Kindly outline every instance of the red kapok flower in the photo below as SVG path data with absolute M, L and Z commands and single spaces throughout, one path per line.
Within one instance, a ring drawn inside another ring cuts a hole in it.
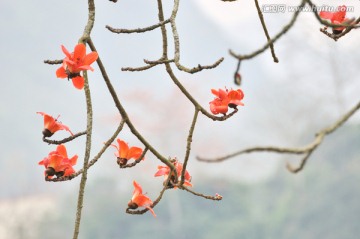
M 346 14 L 347 7 L 345 5 L 339 6 L 338 7 L 336 12 L 334 12 L 321 11 L 319 14 L 319 15 L 321 18 L 330 20 L 332 24 L 349 24 L 353 21 L 351 19 L 345 18 Z M 335 34 L 339 34 L 347 27 L 334 27 L 333 29 L 333 33 Z
M 67 151 L 65 145 L 62 144 L 57 146 L 56 150 L 49 153 L 50 154 L 38 163 L 40 165 L 44 165 L 46 169 L 45 174 L 46 178 L 52 178 L 54 175 L 58 177 L 65 176 L 69 176 L 74 173 L 75 173 L 75 171 L 72 166 L 76 164 L 78 156 L 74 155 L 72 158 L 68 158 Z
M 235 108 L 239 105 L 243 106 L 244 104 L 240 101 L 244 98 L 244 94 L 241 89 L 235 90 L 230 90 L 230 92 L 227 88 L 226 90 L 220 89 L 219 90 L 211 89 L 211 91 L 216 97 L 213 101 L 209 102 L 210 106 L 210 109 L 213 114 L 219 114 L 221 113 L 225 115 L 228 111 L 228 107 Z
M 129 201 L 128 206 L 129 209 L 136 209 L 139 207 L 144 207 L 148 209 L 153 215 L 155 217 L 157 216 L 151 207 L 153 203 L 150 198 L 142 194 L 142 188 L 135 180 L 133 181 L 134 189 L 132 199 Z
M 80 71 L 89 70 L 93 71 L 94 69 L 90 66 L 93 62 L 97 60 L 98 56 L 97 52 L 92 52 L 86 55 L 86 46 L 81 43 L 75 46 L 73 53 L 70 53 L 62 44 L 62 51 L 66 56 L 63 61 L 63 63 L 61 67 L 57 69 L 56 74 L 57 78 L 66 78 L 71 79 L 74 86 L 78 89 L 82 89 L 84 85 L 84 78 L 80 75 Z
M 73 134 L 67 126 L 58 121 L 59 115 L 56 119 L 49 115 L 43 112 L 35 112 L 42 115 L 43 117 L 44 115 L 44 128 L 42 132 L 44 137 L 51 137 L 56 131 L 63 130 L 69 131 L 72 136 Z
M 169 182 L 167 186 L 171 188 L 175 187 L 172 185 L 175 184 L 181 179 L 181 175 L 183 168 L 183 164 L 179 162 L 175 159 L 174 158 L 171 162 L 175 167 L 177 172 L 178 180 L 176 180 L 174 173 L 172 174 Z M 167 180 L 171 171 L 171 169 L 167 166 L 158 166 L 158 170 L 155 174 L 154 176 L 156 177 L 160 176 L 164 176 L 164 181 L 168 181 Z M 185 171 L 184 180 L 184 186 L 192 186 L 191 181 L 191 176 L 187 170 Z
M 128 160 L 133 159 L 131 158 L 138 159 L 142 155 L 143 151 L 141 148 L 137 147 L 131 147 L 129 148 L 128 144 L 122 140 L 118 139 L 117 140 L 118 145 L 111 144 L 111 146 L 115 147 L 117 150 L 118 151 L 114 153 L 118 160 L 117 161 L 120 166 L 122 166 L 126 165 Z

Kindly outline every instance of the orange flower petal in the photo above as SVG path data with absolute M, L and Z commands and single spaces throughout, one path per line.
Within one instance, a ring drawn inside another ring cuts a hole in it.
M 140 207 L 144 207 L 148 206 L 152 204 L 152 202 L 150 198 L 142 194 L 140 194 L 136 196 L 132 201 L 138 205 Z
M 134 187 L 133 196 L 133 198 L 137 196 L 138 195 L 142 194 L 142 188 L 134 179 L 133 183 Z
M 73 60 L 75 60 L 77 64 L 78 63 L 84 59 L 86 52 L 86 46 L 84 44 L 80 43 L 75 46 Z
M 45 128 L 49 130 L 53 133 L 54 133 L 51 128 L 53 128 L 53 125 L 56 124 L 55 119 L 51 116 L 46 114 L 42 115 L 44 116 L 44 128 Z
M 141 148 L 137 147 L 131 147 L 128 152 L 127 158 L 130 159 L 132 158 L 136 159 L 140 158 L 141 155 L 143 151 Z M 144 161 L 144 158 L 143 159 Z
M 87 54 L 83 60 L 83 64 L 84 66 L 92 64 L 93 62 L 97 60 L 98 56 L 98 53 L 96 52 L 92 52 L 88 54 Z
M 61 67 L 57 69 L 56 74 L 57 78 L 67 78 L 68 76 L 64 67 L 62 65 Z
M 213 89 L 211 89 L 212 94 L 213 94 L 218 97 L 219 97 L 219 92 L 217 90 Z
M 94 71 L 94 69 L 90 66 L 88 65 L 85 65 L 77 67 L 78 70 L 89 70 Z
M 146 207 L 152 214 L 156 219 L 156 215 L 154 211 L 151 207 Z
M 72 82 L 75 87 L 76 88 L 80 90 L 83 89 L 85 80 L 84 79 L 82 76 L 77 76 L 73 78 L 72 77 Z
M 120 158 L 124 158 L 129 159 L 128 157 L 128 153 L 129 149 L 128 144 L 123 141 L 119 139 L 117 139 L 117 140 L 119 147 L 119 156 Z
M 71 58 L 71 55 L 69 51 L 62 45 L 61 44 L 61 48 L 64 54 L 69 58 Z
M 210 109 L 213 114 L 217 114 L 222 113 L 224 114 L 227 113 L 228 109 L 228 102 L 226 101 L 222 101 L 221 99 L 217 98 L 210 102 Z
M 44 165 L 46 169 L 49 163 L 49 160 L 47 156 L 46 158 L 45 158 L 39 162 L 37 163 L 40 165 Z
M 65 158 L 68 158 L 67 151 L 65 145 L 61 144 L 57 146 L 56 150 L 58 154 Z
M 165 166 L 158 166 L 158 170 L 155 174 L 154 177 L 162 176 L 167 175 L 169 175 L 170 171 L 169 167 Z
M 218 97 L 222 100 L 226 99 L 227 95 L 227 92 L 221 89 L 219 89 L 219 93 Z
M 69 161 L 71 165 L 75 165 L 77 162 L 78 157 L 79 156 L 75 155 L 70 159 L 69 160 Z
M 50 163 L 49 163 L 48 167 L 50 167 L 54 168 L 55 172 L 57 172 L 64 171 L 66 167 L 63 163 L 62 165 L 63 157 L 61 155 L 55 154 L 53 154 L 49 156 L 50 160 L 49 158 Z
M 75 170 L 71 167 L 69 167 L 65 169 L 63 177 L 64 176 L 69 176 L 75 173 Z

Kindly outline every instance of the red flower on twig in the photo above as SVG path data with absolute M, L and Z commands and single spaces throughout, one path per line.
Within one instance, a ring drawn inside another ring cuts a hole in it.
M 58 121 L 59 115 L 56 119 L 49 115 L 43 112 L 36 112 L 44 117 L 44 128 L 42 132 L 44 137 L 50 137 L 56 132 L 60 130 L 64 130 L 68 131 L 72 136 L 73 134 L 67 126 Z
M 67 151 L 65 145 L 62 144 L 57 146 L 56 150 L 49 153 L 47 157 L 46 157 L 37 164 L 42 165 L 44 165 L 46 169 L 45 172 L 45 177 L 48 178 L 52 178 L 54 175 L 58 177 L 66 176 L 70 176 L 71 174 L 75 173 L 75 171 L 72 166 L 76 164 L 78 157 L 79 156 L 75 155 L 71 158 L 68 158 Z
M 135 180 L 133 181 L 134 189 L 132 199 L 129 201 L 128 206 L 129 209 L 136 209 L 139 207 L 144 207 L 148 209 L 153 215 L 155 218 L 156 216 L 156 215 L 154 211 L 151 207 L 153 203 L 150 198 L 142 194 L 142 188 Z
M 136 160 L 137 159 L 142 155 L 143 151 L 141 148 L 137 147 L 131 147 L 129 148 L 128 144 L 122 140 L 118 139 L 117 140 L 118 145 L 110 144 L 118 150 L 114 153 L 117 158 L 117 163 L 121 166 L 123 166 L 127 164 L 127 161 L 133 158 Z
M 352 21 L 353 23 L 353 19 L 350 19 L 346 18 L 346 13 L 347 7 L 344 5 L 340 6 L 339 5 L 336 12 L 321 11 L 319 14 L 319 15 L 321 18 L 330 20 L 332 24 L 351 24 Z M 343 26 L 340 26 L 342 27 L 333 27 L 333 33 L 335 34 L 339 34 L 347 27 Z
M 221 89 L 217 90 L 213 89 L 211 89 L 211 91 L 216 97 L 213 101 L 209 102 L 210 106 L 210 109 L 213 114 L 219 114 L 221 113 L 225 115 L 228 111 L 228 107 L 235 108 L 239 105 L 241 106 L 245 105 L 240 101 L 244 98 L 244 94 L 241 89 L 236 90 L 232 90 L 224 89 L 226 90 Z
M 82 89 L 84 85 L 84 78 L 80 75 L 80 71 L 89 70 L 93 71 L 94 69 L 90 66 L 93 62 L 97 60 L 98 56 L 97 52 L 92 52 L 86 55 L 86 46 L 81 43 L 75 46 L 73 54 L 71 53 L 62 45 L 61 47 L 63 52 L 66 56 L 63 61 L 63 63 L 61 67 L 57 69 L 56 74 L 57 78 L 66 78 L 71 79 L 74 86 L 78 89 Z
M 175 166 L 178 178 L 176 181 L 175 175 L 173 172 L 170 177 L 171 177 L 169 182 L 167 186 L 171 188 L 175 187 L 173 185 L 177 183 L 181 178 L 181 174 L 183 170 L 183 164 L 179 162 L 175 159 L 171 160 L 171 162 L 174 166 Z M 170 174 L 171 170 L 168 166 L 160 166 L 162 165 L 158 166 L 158 170 L 155 174 L 154 176 L 156 177 L 160 176 L 164 176 L 164 182 L 167 181 Z M 184 186 L 188 186 L 192 187 L 191 180 L 191 176 L 187 170 L 185 171 L 184 180 Z

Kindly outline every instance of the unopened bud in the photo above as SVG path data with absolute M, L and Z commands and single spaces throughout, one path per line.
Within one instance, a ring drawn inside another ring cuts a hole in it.
M 236 73 L 234 77 L 234 82 L 235 84 L 240 86 L 241 84 L 242 77 L 241 76 L 239 73 Z

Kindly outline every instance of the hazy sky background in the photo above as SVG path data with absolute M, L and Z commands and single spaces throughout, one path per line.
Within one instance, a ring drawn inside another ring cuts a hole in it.
M 220 164 L 205 165 L 195 161 L 195 156 L 220 156 L 249 146 L 266 145 L 300 146 L 309 143 L 317 130 L 329 125 L 358 101 L 360 56 L 358 52 L 360 31 L 354 31 L 336 42 L 319 32 L 320 25 L 311 13 L 302 13 L 294 27 L 274 47 L 281 63 L 274 64 L 269 51 L 250 61 L 243 62 L 241 68 L 245 95 L 244 104 L 235 117 L 225 122 L 214 122 L 201 116 L 195 130 L 189 171 L 193 174 L 194 184 L 204 176 L 218 178 L 227 177 L 242 181 L 251 181 L 267 178 L 279 165 L 283 167 L 285 157 L 273 155 L 249 155 Z M 0 129 L 2 133 L 0 157 L 0 200 L 39 193 L 48 194 L 57 193 L 59 188 L 72 189 L 77 187 L 77 181 L 54 185 L 43 181 L 43 168 L 36 164 L 56 147 L 42 142 L 43 118 L 34 112 L 43 111 L 54 116 L 61 114 L 60 120 L 76 133 L 85 129 L 86 112 L 83 91 L 78 91 L 66 80 L 56 78 L 55 72 L 58 67 L 43 64 L 44 59 L 62 59 L 61 43 L 71 51 L 82 33 L 87 20 L 87 1 L 41 1 L 10 1 L 0 0 L 0 28 L 1 32 L 0 57 L 2 85 L 0 89 Z M 148 71 L 134 73 L 121 71 L 122 67 L 144 65 L 143 59 L 156 60 L 161 56 L 161 35 L 159 30 L 144 34 L 120 35 L 114 34 L 105 29 L 105 25 L 122 28 L 134 28 L 143 27 L 157 23 L 157 8 L 155 2 L 146 0 L 130 1 L 121 0 L 114 4 L 108 1 L 96 1 L 96 21 L 92 36 L 94 42 L 120 98 L 139 131 L 165 156 L 176 156 L 181 160 L 185 154 L 186 139 L 194 108 L 169 79 L 163 66 L 155 67 Z M 192 75 L 176 71 L 178 77 L 198 101 L 206 108 L 212 99 L 210 88 L 234 87 L 232 78 L 237 62 L 228 53 L 228 48 L 245 55 L 264 45 L 266 41 L 252 1 L 239 1 L 235 3 L 224 3 L 217 0 L 181 1 L 177 22 L 181 47 L 181 63 L 189 68 L 201 64 L 211 64 L 221 57 L 226 58 L 218 68 Z M 119 116 L 100 76 L 99 69 L 95 66 L 95 72 L 89 73 L 90 84 L 94 107 L 94 131 L 93 156 L 116 128 Z M 128 187 L 135 177 L 144 182 L 155 173 L 157 163 L 152 155 L 148 154 L 142 168 L 122 172 L 120 187 Z M 89 181 L 93 180 L 102 175 L 118 177 L 118 170 L 113 153 L 114 149 L 109 149 L 99 162 L 89 172 Z M 264 15 L 271 36 L 275 35 L 291 18 L 290 12 Z M 69 155 L 78 154 L 81 160 L 84 153 L 84 139 L 79 139 L 68 144 Z M 118 136 L 132 145 L 141 145 L 126 129 Z M 360 16 L 360 1 L 345 1 L 354 7 L 355 12 L 349 13 L 350 17 Z M 162 179 L 145 182 L 147 188 L 158 187 Z M 172 1 L 164 1 L 166 16 L 170 15 Z M 319 4 L 337 5 L 339 1 L 315 1 Z M 358 123 L 360 118 L 358 113 L 349 123 Z M 64 132 L 55 135 L 56 140 L 68 135 Z M 172 40 L 168 52 L 173 53 Z M 295 5 L 301 1 L 290 1 Z

